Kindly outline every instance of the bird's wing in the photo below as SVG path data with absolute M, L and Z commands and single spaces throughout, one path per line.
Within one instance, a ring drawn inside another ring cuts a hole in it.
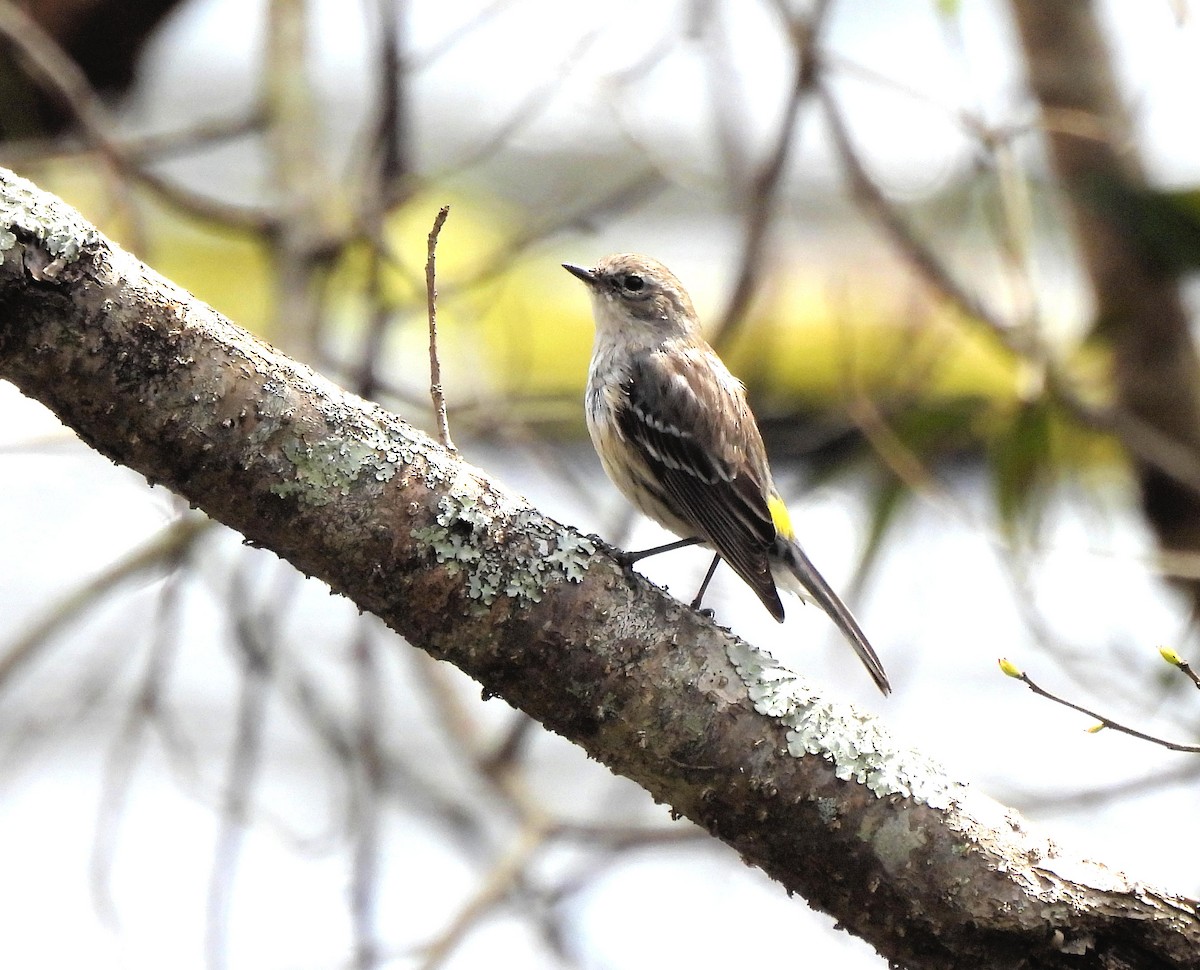
M 615 412 L 618 429 L 669 498 L 677 516 L 695 529 L 755 592 L 776 619 L 783 620 L 783 610 L 766 556 L 777 534 L 766 500 L 766 463 L 761 438 L 740 386 L 711 351 L 689 351 L 681 353 L 653 353 L 637 359 L 623 384 L 625 405 Z

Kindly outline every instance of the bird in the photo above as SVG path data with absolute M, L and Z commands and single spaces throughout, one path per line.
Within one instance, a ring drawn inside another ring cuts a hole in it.
M 698 608 L 718 563 L 723 559 L 755 593 L 777 622 L 785 619 L 780 587 L 820 606 L 840 630 L 884 696 L 892 691 L 883 665 L 854 616 L 815 567 L 796 539 L 788 509 L 773 481 L 763 440 L 743 387 L 704 338 L 689 293 L 671 271 L 659 261 L 640 254 L 623 253 L 606 256 L 591 269 L 565 262 L 561 266 L 585 284 L 591 297 L 595 334 L 585 397 L 585 414 L 591 439 L 608 478 L 635 508 L 680 538 L 677 542 L 625 555 L 626 563 L 688 545 L 703 545 L 715 554 L 692 607 Z

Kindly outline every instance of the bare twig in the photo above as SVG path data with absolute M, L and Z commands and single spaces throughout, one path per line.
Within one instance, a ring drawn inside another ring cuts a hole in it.
M 429 328 L 429 348 L 431 379 L 430 391 L 432 398 L 440 443 L 449 450 L 456 451 L 451 439 L 448 424 L 445 401 L 441 379 L 441 370 L 437 347 L 437 333 L 436 304 L 437 296 L 435 270 L 435 260 L 438 237 L 449 213 L 449 205 L 444 205 L 439 211 L 428 237 L 428 253 L 425 271 Z
M 252 106 L 242 117 L 215 117 L 199 121 L 192 126 L 170 131 L 123 135 L 119 142 L 123 161 L 135 166 L 143 166 L 193 155 L 261 132 L 266 121 L 261 109 Z M 82 156 L 95 151 L 89 138 L 80 139 L 78 145 L 69 144 L 61 135 L 52 138 L 38 137 L 4 142 L 0 156 L 7 167 L 18 169 L 50 158 L 63 159 Z
M 1170 750 L 1188 753 L 1200 753 L 1200 745 L 1187 745 L 1166 740 L 1140 731 L 1117 722 L 1107 716 L 1058 696 L 1037 684 L 1024 672 L 1007 660 L 1001 659 L 1000 665 L 1005 674 L 1024 683 L 1034 693 L 1060 705 L 1087 715 L 1097 720 L 1099 724 L 1095 730 L 1101 727 L 1111 729 L 1166 748 Z
M 1072 785 L 1069 790 L 1051 793 L 1025 791 L 1010 785 L 1006 800 L 1020 807 L 1023 812 L 1040 814 L 1085 809 L 1092 813 L 1101 808 L 1136 797 L 1144 797 L 1147 793 L 1185 786 L 1192 789 L 1200 776 L 1200 761 L 1183 761 L 1173 770 L 1165 771 L 1158 766 L 1143 774 L 1118 783 L 1085 788 Z
M 1198 688 L 1200 688 L 1200 676 L 1186 661 L 1179 664 L 1179 668 L 1193 683 Z
M 508 116 L 499 120 L 489 135 L 439 173 L 439 178 L 444 179 L 469 170 L 494 157 L 513 142 L 522 131 L 544 114 L 550 104 L 559 96 L 571 76 L 586 59 L 585 55 L 594 44 L 600 32 L 596 30 L 586 34 L 562 54 L 556 67 L 547 67 L 544 74 L 545 79 L 533 90 L 528 93 L 508 112 Z
M 377 199 L 368 201 L 370 205 L 388 208 L 404 200 L 411 187 L 409 183 L 413 168 L 412 153 L 412 122 L 411 95 L 406 68 L 405 54 L 407 13 L 399 11 L 395 0 L 377 0 L 379 35 L 378 63 L 380 108 L 373 136 L 378 176 Z
M 523 799 L 524 789 L 515 782 L 515 764 L 496 760 L 496 753 L 487 749 L 481 737 L 481 729 L 471 711 L 458 698 L 443 666 L 418 655 L 415 658 L 415 670 L 422 682 L 424 696 L 432 706 L 438 727 L 448 740 L 451 747 L 489 788 L 490 802 L 493 813 L 499 802 L 512 817 L 519 818 L 541 812 L 527 810 L 531 804 L 528 799 Z M 481 837 L 484 833 L 478 832 L 474 836 Z
M 1003 318 L 986 306 L 955 279 L 945 265 L 917 235 L 905 219 L 889 202 L 882 191 L 867 171 L 850 138 L 841 109 L 831 92 L 823 85 L 818 88 L 832 141 L 855 201 L 864 212 L 874 220 L 897 251 L 930 287 L 970 317 L 984 323 L 1002 337 L 1010 330 Z

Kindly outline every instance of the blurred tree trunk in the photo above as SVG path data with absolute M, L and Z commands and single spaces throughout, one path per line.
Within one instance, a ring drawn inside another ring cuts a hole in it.
M 1194 456 L 1200 456 L 1200 368 L 1175 274 L 1149 264 L 1138 241 L 1096 202 L 1095 189 L 1104 186 L 1139 188 L 1145 182 L 1128 112 L 1120 96 L 1110 54 L 1103 37 L 1094 0 L 1012 0 L 1011 5 L 1020 36 L 1031 89 L 1040 106 L 1050 157 L 1062 185 L 1095 301 L 1095 330 L 1112 346 L 1116 401 L 1126 433 L 1158 438 Z M 1163 550 L 1200 551 L 1200 495 L 1150 461 L 1133 457 L 1145 514 Z M 1183 581 L 1195 610 L 1200 607 L 1200 582 Z
M 17 0 L 16 5 L 41 27 L 79 66 L 95 91 L 109 95 L 122 95 L 135 78 L 137 61 L 147 40 L 169 12 L 179 5 L 180 0 Z M 29 78 L 7 44 L 0 42 L 0 102 L 4 103 L 0 123 L 0 139 L 43 136 L 59 133 L 70 125 L 71 115 L 37 83 Z

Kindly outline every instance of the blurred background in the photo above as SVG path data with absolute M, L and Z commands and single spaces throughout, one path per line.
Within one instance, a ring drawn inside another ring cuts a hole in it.
M 440 344 L 451 431 L 464 456 L 559 519 L 635 550 L 667 539 L 615 494 L 586 440 L 581 405 L 592 333 L 587 294 L 559 265 L 635 250 L 664 260 L 689 288 L 711 340 L 748 387 L 802 542 L 871 634 L 897 692 L 883 701 L 823 614 L 794 602 L 780 627 L 726 569 L 706 599 L 721 623 L 883 719 L 896 735 L 1049 830 L 1060 843 L 1181 893 L 1200 895 L 1200 867 L 1176 820 L 1196 816 L 1200 760 L 1119 733 L 1033 695 L 996 666 L 1006 656 L 1046 688 L 1155 736 L 1194 740 L 1200 697 L 1157 648 L 1195 655 L 1200 502 L 1200 374 L 1190 342 L 1191 272 L 1200 250 L 1195 92 L 1200 89 L 1200 31 L 1188 1 L 1043 3 L 1032 0 L 815 0 L 670 0 L 579 5 L 540 0 L 237 0 L 32 0 L 0 3 L 0 162 L 66 199 L 155 269 L 338 383 L 431 428 L 424 280 L 426 237 L 440 204 L 452 205 L 438 248 Z M 0 964 L 152 968 L 725 967 L 746 959 L 749 926 L 762 960 L 872 968 L 880 958 L 632 785 L 410 646 L 321 586 L 88 449 L 43 409 L 0 384 Z M 709 558 L 689 549 L 638 566 L 689 600 Z

